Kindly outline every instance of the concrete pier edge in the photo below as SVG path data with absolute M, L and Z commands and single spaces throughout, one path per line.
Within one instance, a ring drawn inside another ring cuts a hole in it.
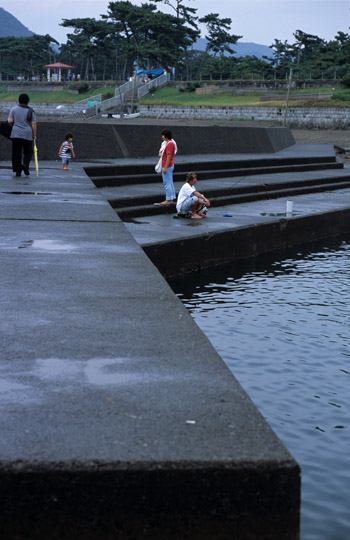
M 350 232 L 350 208 L 315 214 L 314 215 L 292 218 L 284 218 L 268 223 L 236 228 L 230 230 L 220 231 L 184 238 L 142 245 L 145 252 L 163 275 L 168 278 L 198 270 L 202 268 L 208 268 L 229 262 L 285 248 L 290 246 L 304 244 L 316 240 L 339 235 Z
M 42 176 L 13 180 L 8 169 L 0 169 L 3 280 L 1 285 L 3 359 L 0 366 L 4 382 L 0 399 L 2 414 L 0 448 L 0 539 L 128 540 L 133 539 L 171 540 L 188 539 L 296 540 L 299 536 L 300 474 L 299 466 L 277 438 L 155 267 L 165 276 L 189 271 L 200 265 L 207 266 L 349 231 L 349 208 L 260 223 L 210 234 L 195 234 L 185 239 L 139 245 L 77 163 L 68 177 L 54 163 L 42 163 Z

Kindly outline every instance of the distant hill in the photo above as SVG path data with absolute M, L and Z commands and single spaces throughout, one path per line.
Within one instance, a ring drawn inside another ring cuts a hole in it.
M 273 50 L 267 46 L 259 44 L 247 42 L 238 42 L 231 48 L 236 52 L 233 56 L 237 57 L 248 56 L 256 56 L 257 58 L 261 58 L 265 56 L 272 58 L 274 54 Z M 207 40 L 203 38 L 199 38 L 194 44 L 193 49 L 203 51 L 206 49 Z M 225 56 L 232 56 L 228 54 L 230 53 L 225 53 Z
M 35 34 L 26 27 L 15 17 L 4 9 L 0 7 L 0 37 L 7 37 L 11 36 L 16 37 L 29 37 Z

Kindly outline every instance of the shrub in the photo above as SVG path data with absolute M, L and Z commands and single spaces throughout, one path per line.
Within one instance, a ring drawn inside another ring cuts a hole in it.
M 80 93 L 78 94 L 86 92 L 89 90 L 89 86 L 87 82 L 83 81 L 73 81 L 75 82 L 70 82 L 68 85 L 68 90 L 76 90 Z
M 344 86 L 346 88 L 350 88 L 350 75 L 345 75 L 347 76 L 344 76 L 341 82 L 342 86 Z
M 332 99 L 334 100 L 345 101 L 350 101 L 350 88 L 349 90 L 345 90 L 338 90 L 332 95 Z
M 202 85 L 198 82 L 188 82 L 184 88 L 180 88 L 180 92 L 195 92 L 196 88 L 200 88 L 201 86 Z

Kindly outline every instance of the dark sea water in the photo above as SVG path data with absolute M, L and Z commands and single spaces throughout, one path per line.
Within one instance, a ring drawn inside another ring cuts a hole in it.
M 273 429 L 300 465 L 302 474 L 301 540 L 350 540 L 350 236 L 311 244 L 231 264 L 220 268 L 172 280 L 170 284 Z

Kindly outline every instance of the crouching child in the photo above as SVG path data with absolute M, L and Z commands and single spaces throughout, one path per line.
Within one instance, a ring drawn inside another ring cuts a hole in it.
M 200 219 L 206 217 L 207 210 L 210 206 L 210 201 L 202 194 L 194 189 L 197 182 L 197 175 L 193 172 L 188 172 L 186 179 L 186 182 L 181 188 L 178 196 L 176 208 L 179 215 L 190 214 L 191 219 Z

